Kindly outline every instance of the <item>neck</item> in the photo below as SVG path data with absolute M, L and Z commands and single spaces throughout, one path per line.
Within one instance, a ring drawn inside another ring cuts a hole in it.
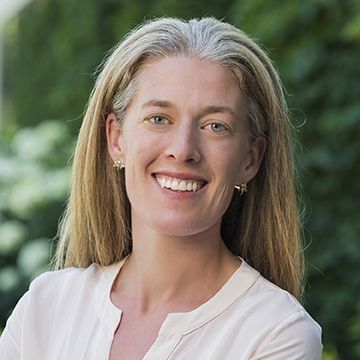
M 133 250 L 119 277 L 117 287 L 122 296 L 136 302 L 137 311 L 144 313 L 152 311 L 160 306 L 167 304 L 174 310 L 186 311 L 196 307 L 210 298 L 220 289 L 240 264 L 240 261 L 229 252 L 223 242 L 220 235 L 220 225 L 199 234 L 183 237 L 178 237 L 161 235 L 146 227 L 133 225 Z

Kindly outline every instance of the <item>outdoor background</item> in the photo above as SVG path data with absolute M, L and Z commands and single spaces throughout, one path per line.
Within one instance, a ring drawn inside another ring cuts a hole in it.
M 304 303 L 309 312 L 322 325 L 325 350 L 324 359 L 360 359 L 360 215 L 359 205 L 360 101 L 360 2 L 353 0 L 197 0 L 35 0 L 7 23 L 3 30 L 3 103 L 0 121 L 0 332 L 19 297 L 25 292 L 32 278 L 48 268 L 59 217 L 63 211 L 69 188 L 71 155 L 86 103 L 95 78 L 93 74 L 106 52 L 114 46 L 128 30 L 143 20 L 159 16 L 175 16 L 187 19 L 207 15 L 222 18 L 246 31 L 267 49 L 282 77 L 298 142 L 296 148 L 300 180 L 302 184 L 308 283 Z

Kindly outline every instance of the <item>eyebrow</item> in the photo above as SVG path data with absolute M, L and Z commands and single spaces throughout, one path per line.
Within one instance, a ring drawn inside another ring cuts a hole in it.
M 199 115 L 200 115 L 200 117 L 215 113 L 230 113 L 233 117 L 237 117 L 235 113 L 231 107 L 227 106 L 226 106 L 211 105 L 204 108 Z M 154 106 L 166 108 L 175 108 L 176 106 L 172 103 L 170 101 L 164 100 L 159 100 L 153 99 L 155 100 L 150 100 L 143 104 L 142 107 L 143 108 Z

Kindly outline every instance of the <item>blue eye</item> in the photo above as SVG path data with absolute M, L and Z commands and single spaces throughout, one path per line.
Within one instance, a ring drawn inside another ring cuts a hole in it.
M 168 123 L 168 121 L 165 117 L 161 116 L 151 116 L 153 117 L 149 118 L 149 121 L 155 125 L 164 125 Z
M 212 132 L 217 133 L 219 133 L 227 131 L 229 129 L 226 126 L 220 123 L 214 122 L 215 123 L 210 123 L 209 126 Z
M 222 124 L 216 123 L 212 123 L 210 126 L 212 131 L 217 132 L 223 131 L 225 128 Z

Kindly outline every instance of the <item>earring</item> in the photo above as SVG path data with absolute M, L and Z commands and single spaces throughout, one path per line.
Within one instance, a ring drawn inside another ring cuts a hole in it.
M 234 186 L 240 193 L 241 196 L 242 194 L 247 192 L 248 191 L 247 184 L 248 183 L 241 183 L 240 185 L 236 185 Z
M 120 170 L 126 167 L 125 166 L 125 165 L 122 164 L 120 160 L 115 160 L 113 163 L 113 167 L 118 170 Z

